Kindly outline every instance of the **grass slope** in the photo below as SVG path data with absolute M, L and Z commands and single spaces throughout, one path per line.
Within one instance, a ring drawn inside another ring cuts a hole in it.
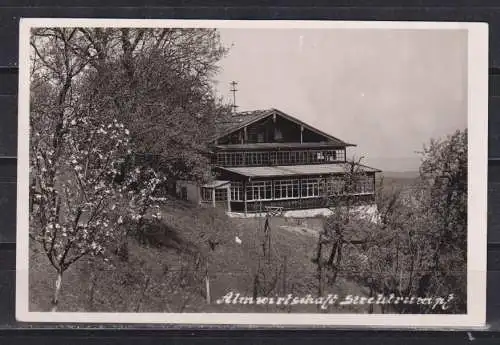
M 248 305 L 218 305 L 215 301 L 230 292 L 239 293 L 245 296 L 252 296 L 255 274 L 259 265 L 266 268 L 265 274 L 260 276 L 261 286 L 271 291 L 261 293 L 269 297 L 291 293 L 300 296 L 317 294 L 316 267 L 311 260 L 316 247 L 316 238 L 287 230 L 281 227 L 286 221 L 281 218 L 272 218 L 270 222 L 271 255 L 268 259 L 262 257 L 261 250 L 264 220 L 259 218 L 239 219 L 230 219 L 221 212 L 211 209 L 198 208 L 188 204 L 179 202 L 164 208 L 162 223 L 150 225 L 144 235 L 128 239 L 128 261 L 121 261 L 119 257 L 110 253 L 107 263 L 98 257 L 82 260 L 70 268 L 64 275 L 59 307 L 59 311 L 143 312 L 316 312 L 316 307 L 297 306 L 286 309 L 276 306 Z M 36 244 L 32 243 L 30 262 L 30 307 L 32 311 L 49 311 L 55 278 L 55 274 L 47 259 Z M 324 293 L 366 295 L 366 291 L 352 282 L 340 279 Z M 366 312 L 366 307 L 331 307 L 329 312 Z M 205 277 L 207 271 L 209 276 L 211 303 L 207 303 Z M 242 241 L 239 245 L 236 240 L 236 236 Z

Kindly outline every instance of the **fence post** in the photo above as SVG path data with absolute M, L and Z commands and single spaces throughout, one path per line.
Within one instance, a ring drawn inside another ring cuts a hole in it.
M 208 270 L 208 261 L 207 259 L 206 265 L 205 278 L 206 294 L 206 298 L 207 304 L 210 304 L 211 302 L 210 289 L 210 282 Z
M 287 293 L 287 257 L 285 254 L 284 258 L 283 269 L 283 281 L 282 283 L 283 295 L 286 295 Z

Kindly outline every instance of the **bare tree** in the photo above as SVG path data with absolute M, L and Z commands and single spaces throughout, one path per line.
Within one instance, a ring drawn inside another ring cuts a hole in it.
M 114 109 L 122 121 L 128 124 L 134 146 L 138 151 L 154 154 L 161 163 L 162 170 L 168 178 L 179 179 L 205 180 L 209 178 L 208 159 L 205 146 L 207 139 L 213 135 L 215 118 L 229 111 L 215 95 L 212 78 L 217 71 L 217 63 L 228 51 L 221 45 L 218 32 L 211 29 L 177 29 L 173 28 L 155 29 L 126 28 L 120 29 L 90 29 L 86 28 L 81 30 L 96 52 L 98 58 L 92 60 L 94 68 L 89 77 L 92 85 L 100 85 L 87 95 L 95 105 L 99 99 L 98 107 L 107 110 Z
M 361 239 L 352 234 L 354 233 L 359 235 L 360 231 L 350 231 L 359 219 L 354 211 L 354 206 L 358 205 L 358 201 L 357 190 L 360 182 L 366 175 L 361 164 L 362 158 L 357 160 L 353 159 L 345 163 L 343 175 L 337 176 L 333 176 L 326 180 L 323 192 L 327 201 L 332 214 L 325 219 L 323 229 L 319 235 L 316 256 L 314 260 L 317 266 L 318 284 L 319 294 L 323 295 L 323 287 L 326 283 L 331 284 L 335 283 L 339 272 L 342 268 L 342 264 L 344 257 L 344 249 L 349 245 L 355 245 L 364 243 L 364 239 Z M 328 273 L 328 281 L 325 282 L 326 273 Z

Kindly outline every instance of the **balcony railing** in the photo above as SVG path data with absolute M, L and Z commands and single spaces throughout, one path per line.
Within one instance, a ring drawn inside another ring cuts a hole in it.
M 284 165 L 315 164 L 320 164 L 340 162 L 345 161 L 345 150 L 291 150 L 289 151 L 250 151 L 228 152 L 219 152 L 215 154 L 212 163 L 219 166 L 226 167 L 249 166 L 261 166 Z

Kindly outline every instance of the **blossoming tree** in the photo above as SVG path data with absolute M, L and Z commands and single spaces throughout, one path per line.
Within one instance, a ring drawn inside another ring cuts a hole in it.
M 125 158 L 132 153 L 129 129 L 117 119 L 117 115 L 111 111 L 105 114 L 95 112 L 97 108 L 84 97 L 85 78 L 89 63 L 94 57 L 89 46 L 82 52 L 74 47 L 83 47 L 76 29 L 43 29 L 35 32 L 32 41 L 32 93 L 30 117 L 31 132 L 30 151 L 32 188 L 31 189 L 31 208 L 30 237 L 39 242 L 51 264 L 57 272 L 57 276 L 51 310 L 56 310 L 64 272 L 74 263 L 87 255 L 96 256 L 104 254 L 107 246 L 112 242 L 119 230 L 121 219 L 120 214 L 126 214 L 137 220 L 145 215 L 145 210 L 155 206 L 157 201 L 153 196 L 156 187 L 162 180 L 161 175 L 148 167 L 137 167 L 123 174 L 122 168 Z

